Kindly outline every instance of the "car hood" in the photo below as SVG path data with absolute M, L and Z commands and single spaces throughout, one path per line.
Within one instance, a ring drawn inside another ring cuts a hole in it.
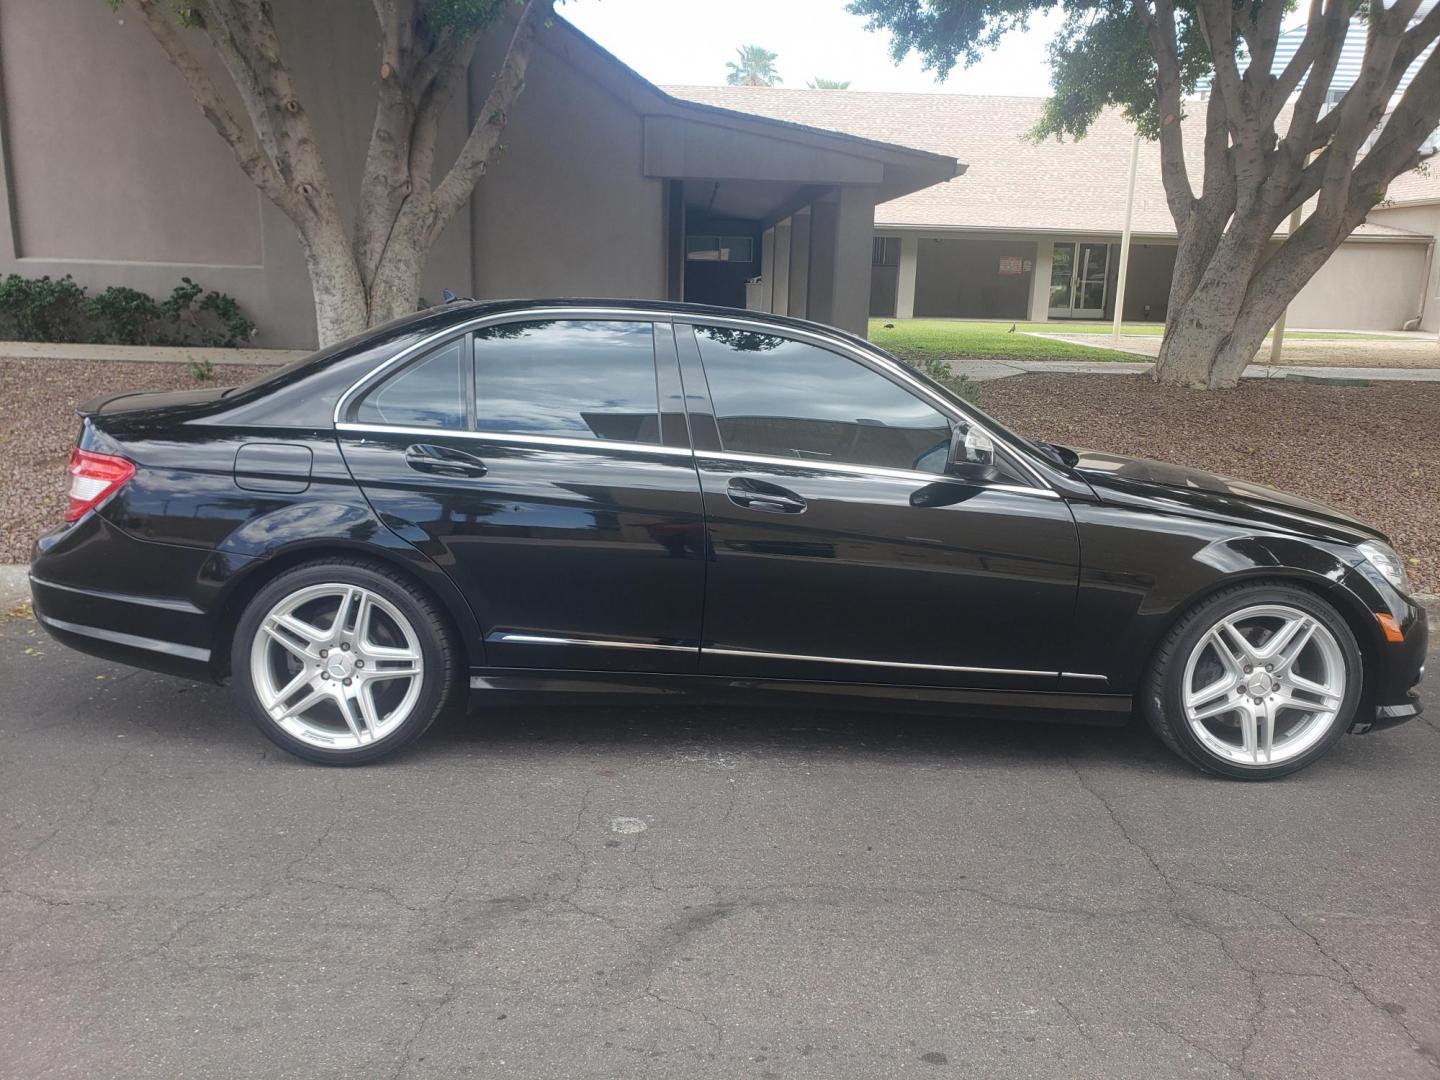
M 1170 512 L 1198 514 L 1326 536 L 1346 543 L 1385 538 L 1377 529 L 1334 508 L 1258 484 L 1230 478 L 1193 468 L 1153 460 L 1099 452 L 1076 450 L 1079 460 L 1073 467 L 1088 482 L 1102 502 L 1131 505 L 1143 504 Z

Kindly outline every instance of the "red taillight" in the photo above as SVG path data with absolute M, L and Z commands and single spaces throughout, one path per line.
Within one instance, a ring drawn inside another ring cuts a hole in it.
M 134 475 L 135 465 L 123 457 L 96 453 L 77 448 L 72 453 L 67 469 L 68 477 L 67 491 L 68 503 L 63 519 L 70 522 L 77 520 L 119 488 Z

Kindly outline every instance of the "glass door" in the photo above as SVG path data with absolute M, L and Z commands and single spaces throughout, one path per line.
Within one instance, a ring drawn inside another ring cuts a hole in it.
M 1071 312 L 1075 266 L 1076 245 L 1072 243 L 1055 243 L 1053 251 L 1049 304 L 1049 315 L 1053 318 L 1071 318 Z
M 1078 318 L 1103 318 L 1106 298 L 1109 244 L 1078 244 L 1079 250 L 1076 268 L 1072 316 Z
M 1103 318 L 1108 286 L 1109 244 L 1100 243 L 1056 243 L 1053 252 L 1049 305 L 1049 315 L 1053 318 Z

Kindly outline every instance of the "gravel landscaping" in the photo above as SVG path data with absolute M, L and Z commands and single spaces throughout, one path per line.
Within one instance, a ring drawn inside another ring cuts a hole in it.
M 73 409 L 80 402 L 108 391 L 191 389 L 217 384 L 226 385 L 246 381 L 272 368 L 216 364 L 213 382 L 199 382 L 184 364 L 0 359 L 0 564 L 27 561 L 32 540 L 59 520 L 64 508 L 64 470 L 79 427 Z
M 1413 585 L 1422 593 L 1440 593 L 1440 487 L 1432 473 L 1440 456 L 1440 383 L 1376 383 L 1366 387 L 1318 385 L 1274 380 L 1245 380 L 1237 390 L 1216 392 L 1178 390 L 1157 385 L 1146 375 L 1035 375 L 1014 377 L 983 383 L 981 407 L 1021 433 L 1061 444 L 1167 460 L 1277 487 L 1349 512 L 1385 530 L 1407 561 Z
M 1407 383 L 1351 387 L 1253 380 L 1232 391 L 1210 393 L 1162 388 L 1143 376 L 1036 374 L 984 383 L 982 407 L 1023 433 L 1056 442 L 1185 463 L 1286 489 L 1346 510 L 1383 528 L 1410 562 L 1410 573 L 1419 592 L 1440 593 L 1440 488 L 1430 472 L 1440 457 L 1440 384 Z M 0 563 L 25 561 L 33 537 L 57 521 L 63 507 L 63 469 L 76 434 L 75 403 L 106 391 L 191 388 L 202 385 L 183 365 L 0 359 Z M 224 383 L 243 381 L 267 369 L 229 365 L 217 368 L 216 379 Z

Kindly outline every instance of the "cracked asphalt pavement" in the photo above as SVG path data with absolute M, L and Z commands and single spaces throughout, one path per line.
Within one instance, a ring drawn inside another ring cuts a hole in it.
M 1204 778 L 1173 759 L 1142 728 L 1086 729 L 860 713 L 689 705 L 492 707 L 444 721 L 393 764 L 339 771 L 298 763 L 270 747 L 220 690 L 120 668 L 56 646 L 27 617 L 0 618 L 0 1077 L 712 1078 L 1049 1077 L 1440 1077 L 1440 732 L 1431 721 L 1344 741 L 1328 759 L 1289 781 L 1253 786 Z

